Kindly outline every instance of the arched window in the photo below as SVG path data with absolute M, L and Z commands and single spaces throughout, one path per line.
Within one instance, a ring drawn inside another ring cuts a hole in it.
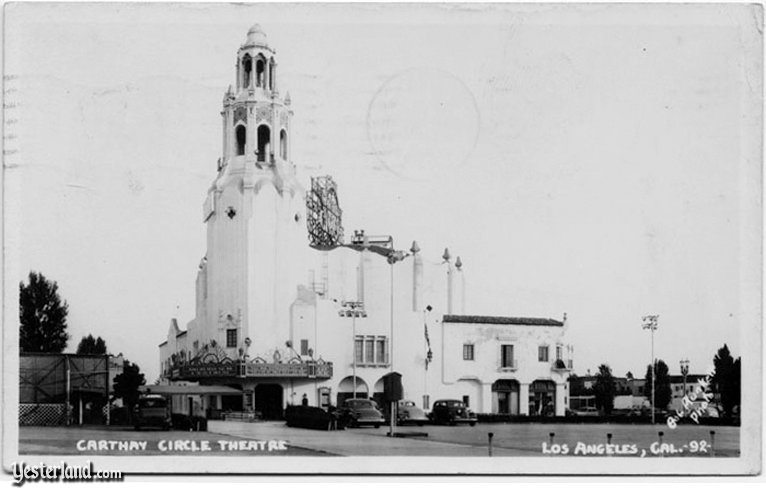
M 237 151 L 237 155 L 245 155 L 246 137 L 246 127 L 242 125 L 238 125 L 236 129 Z
M 280 133 L 280 156 L 282 160 L 287 160 L 287 133 L 283 128 Z
M 242 80 L 242 84 L 244 88 L 248 88 L 251 86 L 252 64 L 252 60 L 249 54 L 246 54 L 243 58 L 242 65 L 243 71 L 242 69 L 243 76 Z
M 258 161 L 270 161 L 271 157 L 270 152 L 271 152 L 270 141 L 270 131 L 269 127 L 265 125 L 259 126 L 257 131 L 258 151 L 257 157 Z
M 264 83 L 263 76 L 264 78 L 265 62 L 261 59 L 256 60 L 256 87 L 263 87 Z

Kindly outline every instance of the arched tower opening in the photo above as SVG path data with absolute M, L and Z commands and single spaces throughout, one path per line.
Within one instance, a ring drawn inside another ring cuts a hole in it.
M 265 125 L 260 125 L 257 130 L 258 152 L 257 159 L 262 162 L 265 161 L 270 160 L 269 156 L 270 150 L 270 128 Z
M 238 125 L 236 129 L 237 152 L 237 156 L 245 154 L 246 140 L 246 127 L 243 125 Z
M 245 54 L 242 60 L 242 86 L 245 88 L 250 88 L 252 80 L 252 59 L 249 54 Z
M 264 82 L 265 62 L 261 59 L 256 60 L 256 81 L 257 87 L 264 87 Z
M 283 160 L 287 160 L 287 146 L 288 148 L 287 141 L 287 133 L 285 129 L 282 129 L 280 133 L 280 158 Z

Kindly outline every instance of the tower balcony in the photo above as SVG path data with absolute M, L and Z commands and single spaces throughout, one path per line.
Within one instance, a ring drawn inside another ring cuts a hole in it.
M 573 367 L 573 363 L 572 359 L 555 359 L 551 364 L 551 370 L 555 372 L 567 372 L 572 371 Z

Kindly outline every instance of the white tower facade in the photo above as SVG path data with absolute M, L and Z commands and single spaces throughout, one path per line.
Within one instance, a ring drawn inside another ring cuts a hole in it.
M 207 254 L 200 266 L 197 291 L 197 318 L 190 326 L 191 340 L 203 345 L 215 341 L 232 358 L 239 358 L 244 350 L 251 356 L 266 355 L 284 344 L 289 326 L 288 308 L 296 296 L 296 286 L 305 276 L 306 239 L 304 210 L 305 192 L 296 179 L 294 166 L 291 161 L 290 140 L 292 112 L 289 97 L 282 98 L 277 88 L 276 52 L 270 47 L 260 26 L 255 25 L 248 32 L 247 39 L 237 52 L 235 89 L 230 86 L 223 99 L 222 122 L 222 154 L 218 164 L 218 174 L 210 188 L 203 210 L 203 218 L 207 226 Z

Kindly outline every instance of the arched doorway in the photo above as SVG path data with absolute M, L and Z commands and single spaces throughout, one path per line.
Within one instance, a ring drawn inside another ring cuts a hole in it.
M 375 384 L 373 390 L 372 399 L 376 402 L 379 407 L 386 407 L 385 398 L 385 381 L 382 376 Z
M 268 126 L 264 125 L 260 125 L 257 131 L 258 151 L 258 155 L 257 159 L 262 162 L 266 161 L 270 161 L 270 130 Z
M 504 379 L 499 379 L 492 385 L 493 399 L 493 412 L 504 414 L 519 415 L 519 384 L 516 380 Z
M 555 401 L 556 397 L 555 395 L 556 387 L 554 382 L 550 380 L 536 380 L 530 385 L 529 392 L 529 414 L 533 416 L 555 416 Z
M 269 420 L 278 420 L 283 418 L 283 389 L 281 385 L 277 384 L 258 384 L 255 388 L 253 393 L 254 403 L 254 409 L 262 414 L 263 418 Z
M 354 397 L 354 389 L 353 376 L 348 376 L 339 383 L 337 397 L 337 406 L 341 406 L 345 400 Z M 368 386 L 364 380 L 357 376 L 356 379 L 356 398 L 362 398 L 366 399 L 369 398 L 369 390 Z

